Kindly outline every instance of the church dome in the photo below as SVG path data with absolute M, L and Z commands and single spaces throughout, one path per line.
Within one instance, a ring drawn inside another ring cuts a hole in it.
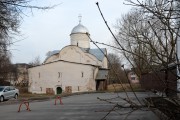
M 88 29 L 86 27 L 79 23 L 79 24 L 72 29 L 71 34 L 78 33 L 89 33 Z
M 89 32 L 87 28 L 81 24 L 81 17 L 83 16 L 78 16 L 79 18 L 79 24 L 73 28 L 70 35 L 71 41 L 71 45 L 74 45 L 82 48 L 89 49 L 90 47 L 90 43 L 89 36 L 90 36 Z

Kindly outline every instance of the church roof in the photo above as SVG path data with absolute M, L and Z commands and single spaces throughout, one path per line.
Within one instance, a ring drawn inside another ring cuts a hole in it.
M 104 54 L 106 54 L 106 48 L 99 48 L 102 50 L 96 49 L 89 49 L 81 48 L 82 51 L 93 55 L 99 60 L 102 61 L 105 56 Z M 46 57 L 45 61 L 50 57 L 54 55 L 59 53 L 61 51 L 59 50 L 53 50 L 55 51 L 51 51 L 47 53 L 47 59 Z
M 59 50 L 52 50 L 54 51 L 50 51 L 45 55 L 48 57 L 53 56 L 51 55 L 57 54 L 61 51 Z
M 99 69 L 98 73 L 96 77 L 96 81 L 97 80 L 107 79 L 108 73 L 108 69 Z
M 88 29 L 80 23 L 72 29 L 71 34 L 78 33 L 89 33 Z
M 96 49 L 89 49 L 89 53 L 95 56 L 98 60 L 102 61 L 105 56 L 104 54 L 106 54 L 106 49 L 104 48 L 99 48 L 102 50 Z M 103 52 L 103 53 L 102 54 L 102 52 Z

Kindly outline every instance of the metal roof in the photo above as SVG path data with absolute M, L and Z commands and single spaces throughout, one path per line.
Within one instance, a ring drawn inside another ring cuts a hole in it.
M 91 54 L 95 56 L 98 60 L 102 61 L 104 59 L 105 55 L 103 54 L 106 54 L 106 49 L 104 48 L 99 48 L 102 50 L 96 49 L 90 49 L 80 48 L 83 52 Z M 55 51 L 50 51 L 46 54 L 47 56 L 45 60 L 45 61 L 50 57 L 53 55 L 57 54 L 61 51 L 59 50 L 53 50 Z
M 89 33 L 88 29 L 86 27 L 79 23 L 79 24 L 72 29 L 71 34 L 76 33 Z
M 105 56 L 104 54 L 106 54 L 106 49 L 104 48 L 99 48 L 102 50 L 96 49 L 89 49 L 89 53 L 95 56 L 98 60 L 102 61 Z
M 51 56 L 60 52 L 60 50 L 52 50 L 54 51 L 50 51 L 46 54 L 47 58 Z
M 103 69 L 105 70 L 99 70 L 97 75 L 96 80 L 98 80 L 107 79 L 108 73 L 108 69 Z
M 47 56 L 44 61 L 44 62 L 49 58 L 54 55 L 59 53 L 61 51 L 59 50 L 52 50 L 54 51 L 50 51 L 46 53 L 46 57 Z
M 99 60 L 102 61 L 105 56 L 104 54 L 106 54 L 106 48 L 94 49 L 84 48 L 80 48 L 83 52 L 92 54 L 93 55 Z M 101 49 L 101 50 L 100 51 L 100 49 Z

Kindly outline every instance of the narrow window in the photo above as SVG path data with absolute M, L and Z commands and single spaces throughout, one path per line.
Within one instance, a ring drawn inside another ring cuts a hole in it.
M 39 79 L 40 77 L 40 71 L 39 73 Z
M 80 91 L 80 87 L 78 85 L 78 91 Z
M 83 76 L 83 71 L 82 73 L 82 78 Z
M 62 77 L 61 76 L 61 73 L 59 71 L 58 73 L 58 78 Z

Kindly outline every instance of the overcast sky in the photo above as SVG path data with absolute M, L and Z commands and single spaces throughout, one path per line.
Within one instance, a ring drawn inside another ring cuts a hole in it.
M 40 57 L 42 62 L 44 61 L 47 52 L 54 50 L 59 50 L 66 46 L 70 44 L 70 36 L 71 31 L 78 23 L 78 15 L 81 14 L 82 16 L 82 24 L 87 27 L 93 40 L 96 41 L 107 43 L 107 44 L 112 42 L 112 37 L 110 33 L 106 27 L 101 17 L 97 7 L 95 3 L 98 2 L 105 17 L 112 30 L 114 30 L 113 25 L 115 25 L 117 19 L 122 17 L 121 15 L 126 13 L 130 10 L 131 6 L 123 5 L 124 0 L 42 0 L 35 0 L 33 4 L 40 5 L 47 5 L 45 6 L 62 3 L 53 9 L 44 11 L 40 10 L 33 10 L 33 14 L 29 11 L 24 12 L 27 16 L 23 15 L 23 20 L 20 28 L 21 36 L 16 38 L 16 40 L 22 40 L 17 42 L 11 47 L 12 53 L 12 63 L 28 63 L 38 56 Z M 91 44 L 91 48 L 96 48 Z M 100 47 L 106 47 L 105 45 Z

